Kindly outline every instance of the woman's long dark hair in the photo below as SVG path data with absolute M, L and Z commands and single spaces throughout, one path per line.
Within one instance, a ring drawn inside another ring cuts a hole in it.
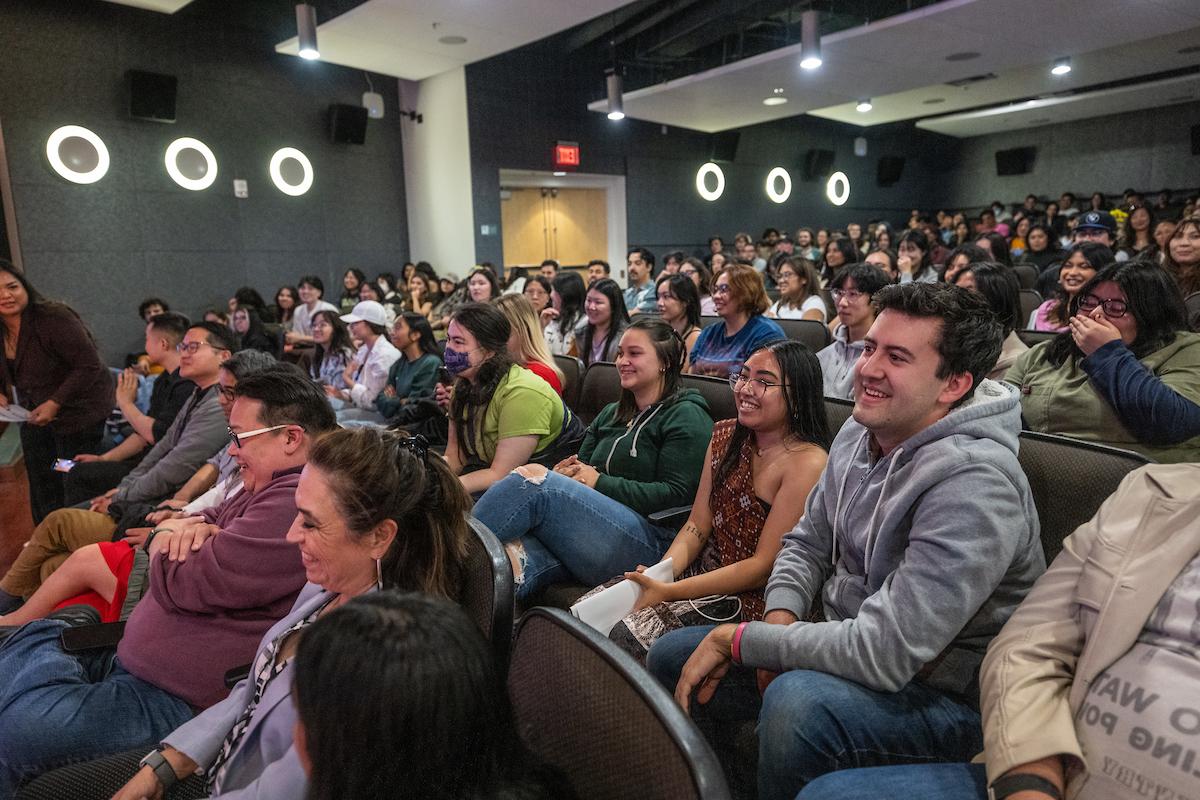
M 247 313 L 248 325 L 247 331 L 243 334 L 239 334 L 239 349 L 254 349 L 274 354 L 276 348 L 275 344 L 265 330 L 262 320 L 259 315 L 258 309 L 253 306 L 239 305 L 235 310 L 235 314 L 239 311 Z
M 343 289 L 341 297 L 344 299 L 353 298 L 357 303 L 359 289 L 363 283 L 367 281 L 367 277 L 362 270 L 355 268 L 350 268 L 343 274 Z M 344 285 L 344 275 L 349 274 L 354 275 L 358 283 L 353 290 L 347 289 Z
M 930 249 L 930 244 L 923 230 L 914 230 L 910 229 L 901 234 L 894 246 L 897 253 L 901 244 L 906 242 L 918 248 L 921 253 L 921 263 L 911 272 L 914 280 L 928 273 L 934 273 Z
M 457 437 L 460 456 L 465 460 L 478 455 L 475 450 L 475 433 L 498 386 L 515 363 L 506 348 L 512 327 L 504 314 L 492 305 L 484 303 L 468 303 L 456 310 L 451 320 L 467 330 L 476 340 L 479 347 L 493 354 L 479 365 L 474 382 L 461 377 L 456 381 L 451 406 L 451 420 Z
M 686 346 L 683 340 L 665 320 L 641 317 L 625 328 L 623 335 L 636 330 L 645 333 L 655 351 L 660 367 L 663 371 L 663 389 L 656 402 L 666 405 L 672 403 L 677 397 L 680 387 L 680 379 L 687 352 Z M 628 422 L 636 417 L 638 413 L 637 403 L 633 393 L 622 387 L 615 422 Z M 678 277 L 695 288 L 690 279 L 685 276 L 671 276 Z
M 1112 263 L 1102 268 L 1083 286 L 1070 303 L 1069 316 L 1074 316 L 1078 311 L 1080 299 L 1093 291 L 1095 287 L 1104 282 L 1116 283 L 1127 298 L 1127 313 L 1132 313 L 1137 325 L 1137 338 L 1128 348 L 1136 358 L 1141 359 L 1173 342 L 1178 332 L 1189 330 L 1186 310 L 1181 292 L 1169 274 L 1153 261 L 1138 259 L 1122 263 Z M 1068 330 L 1059 334 L 1048 344 L 1047 361 L 1060 368 L 1069 358 L 1074 364 L 1084 356 Z
M 295 659 L 294 699 L 304 733 L 304 748 L 311 766 L 308 800 L 340 800 L 377 798 L 450 800 L 549 795 L 546 785 L 562 781 L 563 797 L 575 797 L 560 776 L 550 777 L 524 749 L 517 731 L 507 693 L 488 646 L 478 628 L 458 605 L 425 594 L 388 591 L 360 596 L 317 621 L 302 634 Z
M 661 284 L 666 283 L 671 296 L 682 303 L 685 309 L 685 316 L 688 326 L 687 330 L 700 327 L 701 323 L 701 302 L 699 292 L 694 282 L 688 276 L 677 273 L 673 274 L 665 273 L 658 278 L 656 285 L 656 292 Z
M 440 361 L 443 351 L 437 342 L 429 321 L 424 315 L 414 312 L 403 312 L 400 316 L 405 322 L 410 331 L 418 332 L 418 343 L 419 349 L 422 353 L 438 356 Z
M 275 297 L 275 307 L 279 310 L 277 322 L 282 323 L 287 323 L 291 321 L 296 307 L 301 304 L 297 289 L 290 285 L 283 285 L 277 291 Z M 285 309 L 278 304 L 279 295 L 285 291 L 289 292 L 293 304 L 291 308 Z
M 1075 254 L 1080 252 L 1089 266 L 1098 271 L 1106 265 L 1114 262 L 1115 257 L 1113 251 L 1106 245 L 1092 241 L 1084 241 L 1073 245 L 1063 253 L 1062 263 L 1064 264 Z M 1059 285 L 1055 290 L 1057 303 L 1052 307 L 1048 316 L 1052 320 L 1062 325 L 1066 325 L 1075 312 L 1073 307 L 1068 306 L 1068 295 Z
M 1015 330 L 1023 327 L 1024 320 L 1021 311 L 1019 282 L 1013 270 L 997 262 L 973 262 L 957 274 L 956 279 L 969 272 L 974 278 L 976 291 L 983 296 L 1003 327 L 1003 333 L 1005 338 Z
M 616 282 L 611 279 L 606 278 L 597 281 L 588 287 L 588 291 L 597 291 L 606 297 L 610 303 L 611 313 L 608 330 L 603 343 L 603 353 L 607 353 L 613 342 L 619 340 L 621 334 L 631 321 L 626 308 L 621 290 Z M 585 365 L 590 364 L 593 341 L 594 327 L 590 322 L 587 326 L 582 349 L 579 356 Z
M 829 240 L 822 251 L 819 278 L 827 283 L 833 280 L 835 270 L 839 271 L 852 264 L 861 262 L 863 255 L 854 242 L 846 236 Z M 844 262 L 841 266 L 834 268 L 829 266 L 827 259 L 827 254 L 830 247 L 837 249 L 843 256 Z
M 802 442 L 814 444 L 828 451 L 832 440 L 825 407 L 821 367 L 815 355 L 803 343 L 787 340 L 779 340 L 759 347 L 749 355 L 764 351 L 772 354 L 778 366 L 786 405 L 787 434 Z M 743 447 L 754 433 L 738 422 L 732 435 L 727 449 L 712 478 L 714 486 L 727 482 L 738 465 Z
M 1012 266 L 1012 261 L 1008 241 L 1005 237 L 995 231 L 988 231 L 990 232 L 980 234 L 975 237 L 975 241 L 984 240 L 988 240 L 991 250 L 991 256 L 986 260 L 998 262 L 1010 267 Z
M 319 377 L 321 367 L 328 354 L 339 352 L 343 354 L 344 358 L 349 359 L 354 353 L 351 336 L 345 323 L 341 320 L 338 312 L 323 309 L 313 314 L 311 319 L 315 320 L 320 317 L 326 320 L 331 327 L 331 334 L 328 348 L 316 343 L 309 368 L 309 375 L 315 379 Z
M 559 294 L 561 302 L 559 321 L 559 329 L 565 336 L 572 331 L 584 313 L 584 304 L 587 288 L 583 279 L 578 273 L 571 271 L 560 271 L 552 281 L 552 289 Z

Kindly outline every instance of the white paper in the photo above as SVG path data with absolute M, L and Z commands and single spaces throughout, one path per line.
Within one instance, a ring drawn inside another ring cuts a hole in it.
M 6 422 L 21 423 L 27 421 L 30 414 L 29 410 L 14 404 L 0 406 L 0 422 Z
M 607 636 L 615 624 L 632 612 L 643 590 L 639 585 L 626 579 L 576 604 L 569 609 L 573 615 Z M 668 583 L 673 582 L 673 558 L 668 557 L 657 564 L 646 569 L 644 574 L 652 579 Z

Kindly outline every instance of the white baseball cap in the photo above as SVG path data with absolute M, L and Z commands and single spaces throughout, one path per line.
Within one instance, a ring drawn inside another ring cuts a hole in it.
M 382 305 L 375 301 L 361 301 L 355 305 L 351 313 L 340 316 L 341 320 L 349 324 L 362 321 L 384 327 L 388 325 L 386 314 Z

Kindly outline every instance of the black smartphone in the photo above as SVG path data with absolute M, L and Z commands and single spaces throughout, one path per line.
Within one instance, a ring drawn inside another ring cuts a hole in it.
M 444 385 L 448 386 L 453 383 L 452 379 L 446 367 L 442 365 L 437 372 L 437 382 Z

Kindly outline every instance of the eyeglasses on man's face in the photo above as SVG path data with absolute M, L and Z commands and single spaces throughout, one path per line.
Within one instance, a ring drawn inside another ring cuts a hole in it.
M 200 347 L 204 346 L 213 347 L 208 341 L 194 341 L 192 342 L 182 342 L 176 346 L 176 350 L 182 354 L 194 354 L 198 351 Z
M 242 433 L 235 432 L 231 429 L 228 430 L 232 445 L 240 449 L 244 446 L 245 440 L 270 432 L 289 427 L 291 424 L 281 424 Z
M 836 303 L 844 299 L 851 303 L 862 297 L 866 296 L 866 293 L 855 289 L 847 290 L 834 289 L 831 293 Z

